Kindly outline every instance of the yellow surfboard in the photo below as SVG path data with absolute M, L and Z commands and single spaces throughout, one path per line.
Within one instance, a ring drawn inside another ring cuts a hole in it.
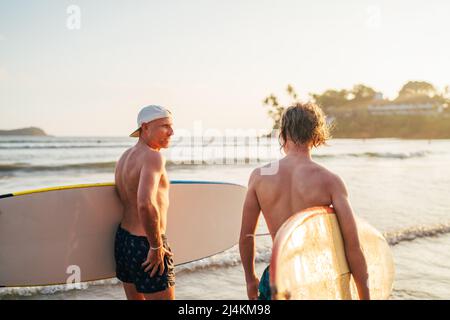
M 270 282 L 273 299 L 318 299 L 322 300 L 333 299 L 359 299 L 356 286 L 351 276 L 345 254 L 343 241 L 335 211 L 330 207 L 314 207 L 298 213 L 287 220 L 279 230 L 274 240 L 270 271 Z M 377 230 L 361 219 L 357 219 L 358 231 L 361 245 L 368 265 L 369 281 L 369 287 L 372 299 L 388 299 L 392 290 L 395 271 L 393 257 L 388 244 L 384 238 Z

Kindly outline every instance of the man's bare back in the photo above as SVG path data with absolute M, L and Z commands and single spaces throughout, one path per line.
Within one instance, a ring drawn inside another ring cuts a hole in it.
M 261 174 L 261 169 L 256 169 L 252 175 L 250 184 L 254 190 L 272 238 L 274 238 L 278 230 L 285 221 L 292 215 L 302 210 L 315 206 L 328 206 L 332 205 L 331 187 L 337 178 L 334 174 L 310 159 L 300 158 L 293 156 L 287 156 L 276 163 L 278 166 L 278 172 L 274 175 L 265 175 Z
M 117 163 L 115 175 L 116 188 L 124 208 L 124 213 L 122 223 L 122 227 L 135 235 L 146 236 L 146 232 L 139 218 L 138 211 L 138 189 L 140 181 L 141 172 L 144 165 L 148 165 L 148 161 L 164 161 L 159 152 L 151 150 L 148 146 L 138 144 L 125 152 Z M 160 214 L 160 230 L 163 235 L 166 229 L 167 213 L 169 202 L 168 198 L 169 182 L 164 164 L 161 169 L 157 174 L 161 178 L 157 183 L 157 199 L 158 210 Z

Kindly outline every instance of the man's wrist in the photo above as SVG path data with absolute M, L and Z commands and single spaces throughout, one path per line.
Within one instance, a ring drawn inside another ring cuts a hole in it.
M 160 249 L 163 245 L 163 241 L 161 236 L 159 236 L 155 237 L 154 234 L 151 239 L 149 238 L 148 237 L 148 242 L 151 250 L 156 250 Z
M 160 245 L 156 247 L 154 247 L 150 246 L 150 250 L 156 250 L 154 251 L 161 249 L 163 246 L 163 244 Z
M 253 274 L 246 276 L 246 283 L 249 284 L 254 282 L 258 280 L 259 280 L 256 274 L 257 273 L 253 273 Z

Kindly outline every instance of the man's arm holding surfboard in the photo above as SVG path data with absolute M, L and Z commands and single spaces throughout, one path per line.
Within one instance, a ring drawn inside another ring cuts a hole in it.
M 247 288 L 247 295 L 250 300 L 254 300 L 258 299 L 258 294 L 259 280 L 255 271 L 255 242 L 254 237 L 257 224 L 261 209 L 256 194 L 255 188 L 254 186 L 257 175 L 256 170 L 250 176 L 246 198 L 244 203 L 239 246 L 242 264 L 244 269 Z
M 356 222 L 351 206 L 348 199 L 348 193 L 344 183 L 339 176 L 335 175 L 332 180 L 331 189 L 332 203 L 336 213 L 344 242 L 345 252 L 349 267 L 357 287 L 359 297 L 361 300 L 370 299 L 370 294 L 368 286 L 368 275 L 367 264 L 360 244 Z
M 163 246 L 160 229 L 160 215 L 157 203 L 157 194 L 159 184 L 163 170 L 164 160 L 161 154 L 151 151 L 146 154 L 146 158 L 140 173 L 140 176 L 137 195 L 137 206 L 139 219 L 145 230 L 150 247 L 146 261 L 142 264 L 145 272 L 151 271 L 150 275 L 153 277 L 159 270 L 159 275 L 162 275 L 164 271 L 164 255 L 169 254 Z

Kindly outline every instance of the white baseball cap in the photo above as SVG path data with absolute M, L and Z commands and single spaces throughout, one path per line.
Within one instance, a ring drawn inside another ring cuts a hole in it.
M 148 105 L 150 106 L 143 107 L 140 111 L 137 118 L 137 122 L 138 128 L 134 132 L 130 134 L 130 137 L 139 137 L 139 132 L 143 123 L 147 123 L 158 119 L 169 117 L 171 117 L 171 112 L 163 107 L 162 106 L 154 105 Z

